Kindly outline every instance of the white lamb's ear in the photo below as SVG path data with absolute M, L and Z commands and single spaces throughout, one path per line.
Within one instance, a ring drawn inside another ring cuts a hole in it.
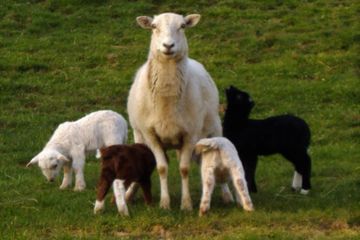
M 36 156 L 25 166 L 27 167 L 31 166 L 33 164 L 38 163 L 39 160 L 37 156 Z
M 201 15 L 199 14 L 191 14 L 189 15 L 184 18 L 185 20 L 186 27 L 193 27 L 200 21 Z
M 136 18 L 137 22 L 142 28 L 147 29 L 152 29 L 152 25 L 153 19 L 151 17 L 145 16 L 140 16 Z

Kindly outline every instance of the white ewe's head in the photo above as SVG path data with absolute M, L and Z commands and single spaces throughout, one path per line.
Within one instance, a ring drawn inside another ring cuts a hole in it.
M 150 51 L 152 55 L 165 59 L 180 59 L 187 55 L 188 47 L 186 37 L 184 31 L 185 28 L 192 27 L 198 23 L 200 19 L 200 14 L 192 14 L 185 17 L 181 15 L 176 14 L 172 13 L 165 13 L 156 16 L 153 18 L 145 16 L 137 17 L 137 21 L 140 26 L 146 29 L 152 29 L 152 35 Z
M 65 162 L 69 162 L 69 159 L 57 151 L 53 150 L 45 150 L 41 152 L 30 161 L 27 165 L 27 167 L 33 164 L 38 163 L 39 166 L 43 174 L 46 178 L 48 181 L 52 182 L 60 172 L 61 168 Z

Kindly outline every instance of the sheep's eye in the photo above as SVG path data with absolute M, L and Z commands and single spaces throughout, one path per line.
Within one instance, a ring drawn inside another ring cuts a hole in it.
M 183 29 L 187 26 L 186 25 L 184 22 L 183 24 L 181 24 L 180 28 Z
M 155 24 L 151 24 L 151 28 L 154 29 L 156 29 L 156 25 Z

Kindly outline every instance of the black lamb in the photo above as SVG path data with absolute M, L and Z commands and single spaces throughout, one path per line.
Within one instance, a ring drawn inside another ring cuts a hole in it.
M 268 155 L 278 153 L 282 155 L 294 165 L 295 171 L 292 186 L 293 190 L 301 190 L 301 193 L 307 194 L 311 187 L 310 181 L 311 169 L 311 159 L 307 152 L 310 142 L 310 130 L 308 124 L 302 119 L 289 114 L 271 117 L 261 120 L 257 120 L 249 119 L 250 113 L 255 104 L 249 94 L 230 85 L 226 90 L 227 103 L 228 103 L 224 118 L 223 129 L 223 135 L 231 141 L 235 145 L 244 167 L 248 188 L 250 192 L 257 192 L 255 177 L 255 173 L 258 157 L 260 155 Z

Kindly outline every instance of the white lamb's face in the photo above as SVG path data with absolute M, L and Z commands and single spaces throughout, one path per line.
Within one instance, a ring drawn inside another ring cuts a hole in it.
M 62 166 L 63 166 L 64 162 L 61 158 L 62 155 L 57 152 L 53 151 L 44 151 L 38 155 L 38 164 L 43 174 L 46 178 L 47 180 L 51 182 L 55 180 L 60 171 Z
M 171 13 L 165 13 L 154 17 L 154 19 L 148 17 L 142 16 L 137 18 L 138 24 L 144 28 L 152 29 L 151 47 L 150 51 L 155 55 L 164 58 L 178 58 L 183 56 L 188 52 L 188 47 L 186 37 L 184 31 L 185 28 L 195 26 L 200 19 L 200 15 L 195 14 L 184 17 L 180 15 Z

